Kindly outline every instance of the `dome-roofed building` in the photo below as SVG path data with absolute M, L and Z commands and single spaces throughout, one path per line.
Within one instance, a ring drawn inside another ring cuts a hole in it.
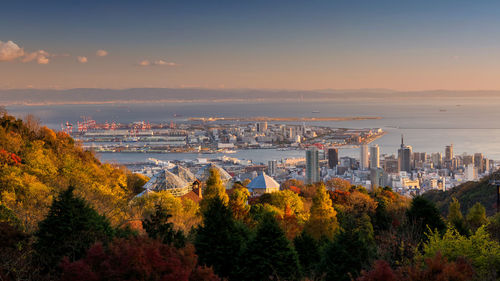
M 162 170 L 153 176 L 143 187 L 145 190 L 137 196 L 141 196 L 152 192 L 165 191 L 169 192 L 175 196 L 182 196 L 186 194 L 191 191 L 192 187 L 192 183 L 185 180 L 173 173 L 166 169 L 162 169 Z
M 199 170 L 196 174 L 196 178 L 202 182 L 206 182 L 210 175 L 210 170 L 211 168 L 215 168 L 219 173 L 220 177 L 222 181 L 226 186 L 226 189 L 230 189 L 232 186 L 231 187 L 232 176 L 226 171 L 223 168 L 216 164 L 212 163 L 210 163 Z
M 184 167 L 179 165 L 175 165 L 173 168 L 169 169 L 170 172 L 178 176 L 182 179 L 188 182 L 188 183 L 192 183 L 196 181 L 197 179 L 193 173 L 188 169 Z
M 251 195 L 253 196 L 260 195 L 267 193 L 275 192 L 279 191 L 280 185 L 274 179 L 263 172 L 262 173 L 251 181 L 247 186 Z

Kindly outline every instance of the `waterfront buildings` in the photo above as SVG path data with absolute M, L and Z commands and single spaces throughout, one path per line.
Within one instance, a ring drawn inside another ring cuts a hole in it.
M 380 168 L 380 156 L 379 147 L 378 145 L 374 145 L 370 147 L 370 168 L 372 169 L 376 168 Z
M 306 184 L 310 184 L 321 181 L 320 180 L 320 176 L 319 157 L 319 153 L 317 148 L 315 147 L 311 147 L 313 148 L 309 148 L 306 152 Z
M 401 171 L 405 171 L 409 173 L 411 172 L 411 168 L 412 168 L 411 164 L 412 148 L 411 146 L 404 145 L 404 140 L 402 135 L 401 140 L 401 146 L 399 150 L 398 148 L 398 162 L 399 166 L 398 170 Z
M 369 156 L 368 147 L 366 144 L 362 144 L 360 147 L 360 169 L 363 170 L 367 170 L 369 167 Z
M 334 169 L 337 167 L 339 160 L 338 149 L 336 148 L 331 148 L 329 149 L 328 150 L 328 165 L 330 169 Z

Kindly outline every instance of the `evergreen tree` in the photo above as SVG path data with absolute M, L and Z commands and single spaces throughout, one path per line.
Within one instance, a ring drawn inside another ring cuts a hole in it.
M 240 269 L 240 258 L 249 235 L 247 229 L 241 224 L 237 224 L 234 219 L 230 210 L 218 196 L 209 201 L 205 211 L 202 213 L 203 219 L 202 225 L 197 229 L 195 240 L 196 253 L 199 257 L 200 264 L 213 267 L 215 273 L 219 276 L 232 279 L 237 275 Z
M 301 271 L 298 256 L 273 215 L 268 215 L 263 218 L 258 227 L 256 234 L 249 244 L 245 252 L 246 266 L 242 272 L 241 279 L 246 280 L 266 280 L 270 279 L 283 280 L 296 280 L 300 279 Z
M 309 235 L 307 232 L 303 231 L 299 236 L 295 237 L 294 242 L 294 246 L 299 258 L 299 259 L 304 275 L 311 278 L 313 281 L 316 268 L 321 258 L 320 253 L 320 247 L 319 242 Z
M 480 227 L 488 222 L 486 215 L 486 211 L 484 206 L 481 203 L 477 202 L 476 204 L 471 207 L 468 211 L 467 216 L 467 221 L 470 226 L 472 229 L 474 231 Z
M 427 227 L 432 230 L 436 229 L 441 232 L 443 232 L 446 230 L 446 226 L 438 210 L 434 204 L 430 201 L 420 196 L 417 196 L 412 200 L 410 208 L 407 212 L 407 216 L 409 220 L 409 223 L 415 223 L 421 226 L 422 232 L 427 232 Z
M 461 212 L 460 205 L 459 201 L 454 197 L 453 197 L 448 209 L 448 214 L 447 219 L 448 221 L 459 233 L 464 235 L 469 233 L 469 231 L 466 224 L 462 214 Z
M 223 204 L 227 205 L 229 200 L 226 190 L 222 181 L 220 175 L 219 171 L 215 168 L 210 168 L 209 172 L 209 176 L 206 182 L 206 186 L 203 192 L 203 198 L 200 203 L 200 207 L 202 212 L 208 207 L 210 201 L 215 198 L 219 198 L 223 203 Z
M 242 187 L 234 187 L 232 191 L 231 195 L 229 199 L 229 206 L 232 212 L 235 219 L 241 221 L 245 222 L 249 220 L 250 207 L 247 203 L 250 194 L 247 188 L 240 186 Z
M 356 278 L 362 269 L 369 267 L 376 253 L 375 243 L 373 236 L 373 228 L 367 215 L 357 218 L 347 214 L 342 217 L 342 225 L 340 233 L 336 235 L 334 240 L 327 245 L 323 253 L 319 268 L 321 272 L 325 274 L 325 280 L 332 280 L 347 281 Z
M 334 234 L 338 227 L 336 215 L 337 214 L 332 205 L 332 201 L 326 191 L 324 184 L 319 184 L 316 189 L 316 193 L 313 199 L 313 203 L 310 210 L 310 217 L 308 221 L 305 226 L 305 231 L 314 238 L 318 240 L 323 239 L 333 239 Z
M 38 231 L 35 233 L 36 241 L 34 245 L 39 262 L 46 270 L 50 271 L 54 270 L 65 256 L 71 261 L 79 259 L 83 257 L 88 249 L 95 243 L 99 241 L 106 243 L 112 238 L 114 231 L 105 217 L 100 215 L 82 199 L 73 195 L 73 187 L 69 187 L 66 191 L 64 191 L 54 200 L 47 216 L 44 220 L 40 222 Z
M 141 222 L 144 229 L 147 233 L 150 238 L 157 239 L 161 241 L 166 244 L 173 245 L 178 248 L 183 247 L 186 241 L 186 238 L 181 230 L 175 230 L 173 222 L 167 222 L 173 215 L 168 214 L 164 208 L 160 205 L 156 205 L 156 212 L 149 219 L 145 219 Z

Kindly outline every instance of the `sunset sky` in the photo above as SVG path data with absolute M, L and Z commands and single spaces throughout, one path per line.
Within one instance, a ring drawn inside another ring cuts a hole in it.
M 81 88 L 175 87 L 309 89 L 385 88 L 401 90 L 451 89 L 464 90 L 500 89 L 500 1 L 380 1 L 376 0 L 316 1 L 267 0 L 235 1 L 92 1 L 3 1 L 0 11 L 0 89 L 21 88 Z

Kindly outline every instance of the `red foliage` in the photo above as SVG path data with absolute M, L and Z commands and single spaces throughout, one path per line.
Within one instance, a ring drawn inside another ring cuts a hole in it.
M 360 281 L 396 281 L 398 280 L 395 274 L 390 266 L 387 262 L 382 260 L 379 260 L 374 262 L 373 268 L 371 271 L 362 273 L 363 275 L 356 280 Z
M 70 263 L 66 258 L 61 265 L 63 271 L 62 280 L 87 280 L 91 281 L 110 280 L 156 280 L 160 281 L 179 280 L 220 280 L 213 272 L 211 268 L 202 267 L 197 264 L 197 257 L 194 253 L 194 249 L 191 245 L 183 249 L 177 249 L 157 241 L 144 237 L 137 237 L 128 239 L 117 239 L 108 245 L 107 249 L 100 243 L 96 244 L 87 252 L 87 256 L 84 259 Z
M 297 194 L 300 194 L 301 193 L 301 189 L 299 187 L 293 186 L 289 186 L 288 189 Z
M 4 163 L 10 165 L 20 165 L 22 161 L 21 158 L 14 153 L 11 153 L 3 149 L 0 149 L 0 163 Z
M 335 190 L 333 191 L 328 191 L 329 194 L 331 199 L 334 204 L 345 204 L 347 203 L 347 199 L 351 192 L 339 190 Z
M 472 267 L 464 258 L 459 258 L 454 262 L 450 262 L 438 252 L 435 257 L 426 259 L 425 262 L 425 268 L 418 265 L 402 267 L 396 270 L 393 270 L 386 261 L 376 261 L 371 271 L 363 271 L 361 276 L 356 280 L 361 281 L 390 281 L 394 280 L 409 281 L 428 281 L 432 280 L 441 281 L 464 281 L 471 280 L 475 274 Z

